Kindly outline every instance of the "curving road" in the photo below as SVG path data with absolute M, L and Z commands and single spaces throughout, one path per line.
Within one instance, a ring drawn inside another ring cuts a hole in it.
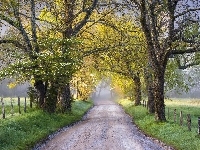
M 69 128 L 65 131 L 60 133 L 52 139 L 38 148 L 38 150 L 161 150 L 168 149 L 168 147 L 161 147 L 161 145 L 155 142 L 138 131 L 137 127 L 132 123 L 131 119 L 128 115 L 124 113 L 123 109 L 120 106 L 113 102 L 108 100 L 95 100 L 95 106 L 91 109 L 80 123 L 73 126 Z

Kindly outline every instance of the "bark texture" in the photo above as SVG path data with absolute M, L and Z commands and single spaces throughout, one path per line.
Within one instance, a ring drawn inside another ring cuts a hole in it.
M 155 73 L 154 86 L 154 90 L 155 106 L 155 119 L 161 121 L 166 121 L 165 112 L 164 96 L 164 71 L 162 72 L 163 71 L 159 71 Z
M 136 76 L 133 78 L 134 82 L 134 92 L 135 106 L 137 106 L 141 104 L 141 84 L 140 77 L 138 76 Z
M 147 89 L 148 101 L 147 103 L 148 107 L 149 114 L 150 112 L 151 114 L 155 113 L 155 106 L 154 99 L 154 95 L 153 91 L 154 93 L 153 87 L 153 83 L 151 82 L 149 82 L 147 86 Z
M 154 100 L 154 92 L 153 85 L 154 87 L 153 82 L 153 77 L 151 73 L 150 72 L 151 68 L 150 65 L 146 71 L 145 69 L 145 73 L 146 87 L 147 95 L 148 99 L 147 104 L 149 113 L 151 114 L 155 113 L 155 108 L 154 103 L 155 105 Z
M 44 101 L 46 92 L 45 89 L 45 85 L 44 85 L 42 80 L 36 80 L 34 85 L 37 91 L 39 99 L 38 104 L 39 107 L 42 108 L 44 107 Z
M 71 111 L 71 105 L 72 99 L 70 89 L 70 84 L 69 83 L 67 84 L 61 88 L 60 103 L 61 101 L 61 110 L 63 113 L 67 111 Z
M 51 82 L 49 86 L 49 87 L 46 98 L 44 110 L 50 113 L 54 113 L 56 110 L 57 99 L 58 93 L 58 83 L 56 82 Z

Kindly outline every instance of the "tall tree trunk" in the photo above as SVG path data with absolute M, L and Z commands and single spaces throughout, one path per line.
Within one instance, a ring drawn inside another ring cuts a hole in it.
M 65 12 L 64 17 L 65 25 L 65 29 L 62 33 L 63 37 L 63 39 L 69 39 L 76 35 L 87 22 L 87 21 L 91 15 L 93 10 L 94 10 L 97 4 L 98 0 L 93 0 L 93 1 L 90 8 L 85 11 L 86 15 L 76 25 L 75 26 L 73 20 L 77 18 L 75 17 L 74 16 L 74 12 L 76 9 L 76 1 L 74 0 L 64 0 L 64 6 Z M 64 103 L 63 104 L 64 109 L 71 110 L 71 101 L 72 101 L 70 89 L 70 82 L 71 76 L 67 76 L 68 83 L 67 83 L 65 88 L 62 88 L 63 91 L 60 92 L 62 93 L 61 96 L 62 98 Z M 63 47 L 63 51 L 65 51 L 67 47 L 64 44 Z M 66 62 L 68 59 L 69 58 L 66 58 Z M 74 26 L 76 27 L 73 27 Z
M 148 109 L 149 113 L 153 114 L 154 112 L 155 114 L 155 106 L 154 99 L 153 86 L 153 82 L 151 81 L 150 80 L 147 86 L 148 101 L 147 103 L 148 105 Z
M 50 113 L 54 113 L 56 110 L 57 99 L 58 91 L 58 83 L 56 82 L 51 82 L 49 87 L 49 91 L 48 89 L 47 94 L 45 104 L 44 110 Z
M 68 111 L 72 111 L 71 110 L 72 105 L 71 107 L 72 101 L 71 92 L 70 87 L 70 83 L 67 83 L 66 88 L 66 93 L 67 99 L 66 97 L 66 102 L 67 106 L 66 104 L 67 107 L 66 107 Z
M 71 105 L 72 99 L 70 89 L 70 85 L 68 82 L 66 85 L 61 88 L 61 109 L 63 113 L 67 111 L 71 111 Z
M 135 102 L 135 106 L 137 106 L 141 104 L 141 84 L 140 77 L 138 76 L 134 76 L 133 80 L 134 82 L 134 94 Z
M 43 80 L 36 80 L 34 85 L 38 93 L 39 97 L 39 102 L 38 103 L 40 104 L 38 104 L 40 108 L 43 108 L 44 106 L 45 92 L 46 94 L 45 87 L 45 86 L 43 82 L 41 81 Z
M 74 17 L 74 13 L 75 1 L 73 0 L 64 0 L 65 14 L 64 18 L 65 24 L 65 29 L 62 33 L 63 37 L 64 40 L 69 39 L 73 36 L 73 29 L 72 25 Z M 72 76 L 68 75 L 66 76 L 66 80 L 68 80 L 67 84 L 62 86 L 61 89 L 61 93 L 60 97 L 61 101 L 61 108 L 62 112 L 69 111 L 71 111 L 71 102 L 72 100 L 70 88 L 70 81 L 71 77 Z M 67 45 L 63 45 L 63 53 L 65 53 L 68 48 L 68 47 L 65 46 Z M 69 58 L 67 56 L 65 59 L 66 63 L 67 62 Z
M 153 78 L 152 73 L 151 75 L 150 70 L 151 70 L 153 69 L 149 66 L 148 65 L 147 69 L 144 70 L 145 80 L 146 84 L 146 88 L 148 100 L 147 102 L 148 108 L 149 113 L 151 114 L 155 113 L 154 97 L 153 90 L 153 81 L 152 83 Z
M 154 73 L 154 92 L 155 108 L 155 119 L 158 121 L 166 121 L 165 112 L 164 95 L 164 79 L 165 69 L 156 69 Z

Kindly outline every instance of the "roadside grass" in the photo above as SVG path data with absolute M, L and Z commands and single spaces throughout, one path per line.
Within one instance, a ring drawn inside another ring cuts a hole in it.
M 92 102 L 90 101 L 78 101 L 78 100 L 73 102 L 72 107 L 72 112 L 70 113 L 60 114 L 62 113 L 54 114 L 49 114 L 44 112 L 40 110 L 35 110 L 31 112 L 22 114 L 17 116 L 10 117 L 7 119 L 0 119 L 0 149 L 3 150 L 22 150 L 31 149 L 35 144 L 44 139 L 50 134 L 58 130 L 58 129 L 71 124 L 75 122 L 80 120 L 86 111 L 92 106 Z
M 178 112 L 183 111 L 184 114 L 190 113 L 192 118 L 192 123 L 194 123 L 192 126 L 192 131 L 188 131 L 188 129 L 185 125 L 181 127 L 178 123 L 178 118 L 176 123 L 174 123 L 172 113 L 172 111 L 170 119 L 166 122 L 156 122 L 153 115 L 148 114 L 147 110 L 145 107 L 139 106 L 134 106 L 133 102 L 132 101 L 123 99 L 118 102 L 124 108 L 125 112 L 132 116 L 133 120 L 138 127 L 145 133 L 150 136 L 156 138 L 173 147 L 178 150 L 199 150 L 200 142 L 200 137 L 197 132 L 197 117 L 200 116 L 200 108 L 199 101 L 195 101 L 173 100 L 166 100 L 166 108 L 168 108 L 169 107 L 171 111 L 176 108 Z M 177 119 L 179 116 L 179 113 L 177 113 Z M 186 124 L 186 121 L 183 123 Z

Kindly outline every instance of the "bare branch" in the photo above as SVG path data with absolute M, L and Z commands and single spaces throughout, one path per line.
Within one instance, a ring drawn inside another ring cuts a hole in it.
M 200 8 L 192 8 L 190 9 L 189 9 L 185 11 L 183 11 L 183 12 L 176 15 L 173 17 L 177 18 L 186 14 L 189 12 L 194 11 L 200 10 Z

